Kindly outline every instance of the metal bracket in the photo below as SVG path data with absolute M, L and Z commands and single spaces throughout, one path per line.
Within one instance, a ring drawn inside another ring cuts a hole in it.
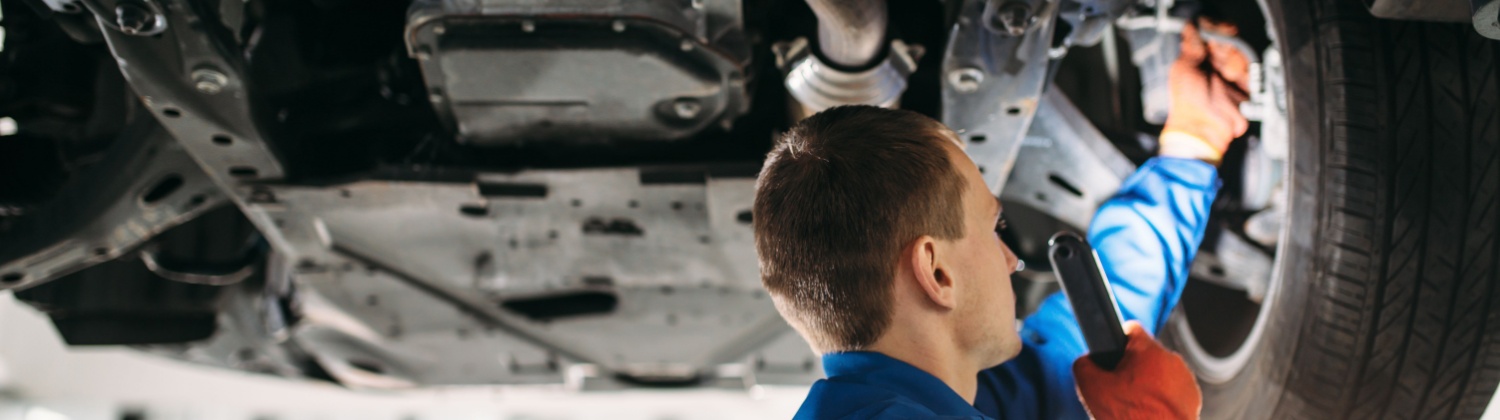
M 33 286 L 117 257 L 158 234 L 226 201 L 220 191 L 178 144 L 153 121 L 142 118 L 127 128 L 105 154 L 105 160 L 67 185 L 48 207 L 27 215 L 10 230 L 0 234 L 0 290 Z
M 1042 98 L 1039 110 L 1017 153 L 1018 158 L 1001 198 L 1004 202 L 1023 204 L 1043 212 L 1081 231 L 1086 230 L 1099 206 L 1117 191 L 1125 178 L 1135 171 L 1134 165 L 1105 138 L 1059 89 L 1052 87 Z
M 1017 37 L 995 32 L 984 22 L 987 0 L 966 0 L 957 23 L 951 33 L 942 69 L 945 76 L 942 91 L 943 110 L 942 121 L 964 139 L 967 152 L 980 167 L 986 182 L 996 196 L 1001 193 L 1014 164 L 1017 151 L 1037 110 L 1039 98 L 1048 78 L 1049 51 L 1058 9 L 1056 1 L 1032 1 L 1031 10 L 1037 10 L 1035 22 L 1023 36 Z
M 201 272 L 177 269 L 163 264 L 160 260 L 159 253 L 155 246 L 148 246 L 139 253 L 142 262 L 148 270 L 165 279 L 184 283 L 217 286 L 223 286 L 238 283 L 247 279 L 257 271 L 256 258 L 247 258 L 244 264 L 229 270 L 214 272 Z M 251 255 L 259 256 L 259 252 Z
M 148 37 L 131 35 L 113 28 L 105 15 L 97 16 L 106 41 L 124 76 L 146 106 L 219 187 L 232 199 L 277 251 L 291 249 L 289 241 L 276 226 L 273 203 L 266 203 L 267 190 L 254 184 L 285 178 L 285 169 L 265 131 L 258 126 L 252 114 L 244 60 L 224 28 L 215 26 L 187 0 L 152 0 L 160 2 L 166 27 L 160 35 Z M 84 0 L 91 10 L 111 10 L 117 0 Z
M 146 106 L 201 164 L 207 173 L 228 190 L 246 180 L 274 180 L 284 177 L 284 169 L 268 140 L 251 115 L 244 59 L 233 53 L 238 47 L 225 42 L 208 23 L 213 22 L 198 13 L 184 0 L 162 0 L 166 26 L 160 35 L 151 37 L 130 35 L 117 29 L 104 15 L 98 17 L 107 42 L 125 77 Z M 91 10 L 109 10 L 110 0 L 89 0 Z
M 1251 301 L 1261 302 L 1268 290 L 1272 275 L 1273 267 L 1272 257 L 1229 230 L 1221 229 L 1217 245 L 1213 252 L 1200 252 L 1190 267 L 1190 273 L 1193 277 L 1228 288 L 1245 291 Z

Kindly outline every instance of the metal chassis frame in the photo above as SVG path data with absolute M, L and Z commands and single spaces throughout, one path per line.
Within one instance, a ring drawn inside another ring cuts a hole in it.
M 228 34 L 220 33 L 205 15 L 184 0 L 141 0 L 159 4 L 167 25 L 158 37 L 131 36 L 114 29 L 104 14 L 99 17 L 104 35 L 124 74 L 150 112 L 177 141 L 162 135 L 144 136 L 165 151 L 148 165 L 134 158 L 127 167 L 151 171 L 169 168 L 183 171 L 184 191 L 205 191 L 165 219 L 157 219 L 144 234 L 110 243 L 99 256 L 68 256 L 73 271 L 96 259 L 117 255 L 155 233 L 225 200 L 236 204 L 275 248 L 281 269 L 266 287 L 270 297 L 296 296 L 294 305 L 303 319 L 284 330 L 265 331 L 268 336 L 283 334 L 295 343 L 393 362 L 387 374 L 363 374 L 355 365 L 314 354 L 328 371 L 350 386 L 405 387 L 426 382 L 406 367 L 410 349 L 390 342 L 391 332 L 361 314 L 357 297 L 327 295 L 316 283 L 338 282 L 337 276 L 358 272 L 423 292 L 418 298 L 443 302 L 472 324 L 458 329 L 459 338 L 466 337 L 465 328 L 497 333 L 544 356 L 543 364 L 566 363 L 546 375 L 583 388 L 602 386 L 589 383 L 609 382 L 612 373 L 680 375 L 710 379 L 741 378 L 745 384 L 784 374 L 740 365 L 749 350 L 770 343 L 787 348 L 787 328 L 763 299 L 758 314 L 768 316 L 692 364 L 690 372 L 679 372 L 680 366 L 620 363 L 593 349 L 553 338 L 545 325 L 537 326 L 434 276 L 386 261 L 374 250 L 334 240 L 326 225 L 304 206 L 311 195 L 345 194 L 363 187 L 381 189 L 400 183 L 307 187 L 279 184 L 287 175 L 278 151 L 252 116 L 243 57 L 233 54 Z M 1020 37 L 1002 34 L 989 25 L 998 1 L 966 0 L 952 33 L 943 65 L 943 121 L 960 134 L 995 195 L 1001 195 L 1028 132 L 1038 114 L 1050 67 L 1063 51 L 1049 45 L 1061 0 L 1034 0 L 1029 3 L 1037 18 Z M 466 188 L 477 188 L 486 178 L 508 182 L 509 174 L 467 174 Z M 15 287 L 51 279 L 66 269 L 27 274 Z M 85 0 L 93 11 L 110 11 L 117 0 Z M 810 361 L 789 370 L 792 380 L 808 375 L 816 361 Z M 103 181 L 141 183 L 154 178 L 144 174 L 136 177 L 114 176 Z M 198 80 L 206 71 L 222 76 L 210 90 Z M 1096 147 L 1099 140 L 1082 131 L 1073 133 L 1087 147 Z M 135 184 L 79 191 L 140 191 Z M 1119 172 L 1118 159 L 1100 156 L 1111 172 Z M 735 223 L 722 208 L 712 223 Z M 494 207 L 504 203 L 473 193 L 472 198 Z M 408 180 L 442 173 L 420 168 Z M 0 256 L 29 254 L 0 245 Z M 145 210 L 126 220 L 159 216 Z M 749 202 L 743 192 L 723 200 Z M 77 218 L 94 222 L 119 218 Z M 1071 216 L 1068 221 L 1086 220 L 1086 216 Z M 184 170 L 196 161 L 197 172 Z M 1043 124 L 1066 137 L 1056 126 Z M 245 311 L 237 317 L 258 316 Z
M 160 233 L 227 201 L 225 197 L 177 142 L 151 119 L 138 119 L 120 134 L 119 138 L 104 155 L 104 160 L 65 185 L 62 192 L 47 206 L 20 219 L 14 227 L 0 237 L 0 286 L 0 290 L 34 286 L 120 256 Z M 143 197 L 159 183 L 176 176 L 182 183 L 167 195 L 149 203 Z
M 966 151 L 979 167 L 993 194 L 1000 195 L 1014 166 L 1017 151 L 1038 109 L 1039 98 L 1047 82 L 1049 66 L 1054 54 L 1050 45 L 1061 0 L 1035 0 L 1027 2 L 1035 18 L 1020 37 L 1006 35 L 992 24 L 1001 1 L 968 0 L 963 3 L 958 20 L 951 33 L 942 66 L 943 82 L 942 86 L 943 122 L 960 136 L 967 146 Z
M 215 28 L 210 18 L 185 0 L 148 0 L 155 10 L 162 10 L 165 27 L 154 37 L 128 35 L 116 29 L 106 13 L 117 3 L 113 0 L 88 0 L 87 5 L 96 12 L 105 37 L 125 76 L 147 108 L 187 152 L 175 157 L 192 157 L 201 168 L 191 186 L 215 185 L 229 195 L 213 195 L 213 199 L 233 201 L 256 226 L 282 259 L 290 261 L 286 275 L 275 275 L 266 289 L 282 294 L 296 289 L 294 307 L 306 317 L 285 333 L 304 344 L 337 349 L 341 343 L 363 342 L 358 347 L 372 350 L 366 355 L 393 355 L 378 334 L 370 335 L 361 320 L 348 316 L 346 308 L 331 304 L 313 288 L 293 286 L 292 276 L 317 276 L 341 267 L 370 267 L 456 307 L 477 322 L 479 330 L 496 330 L 595 374 L 569 377 L 608 379 L 612 373 L 656 373 L 651 366 L 621 365 L 590 349 L 584 349 L 538 335 L 547 327 L 530 323 L 461 291 L 398 267 L 383 264 L 352 245 L 329 243 L 327 228 L 314 218 L 300 218 L 294 203 L 284 202 L 284 195 L 309 190 L 277 183 L 286 177 L 286 169 L 264 129 L 256 125 L 252 114 L 243 58 L 231 53 L 230 37 Z M 699 378 L 723 372 L 714 366 L 737 361 L 760 344 L 790 335 L 767 301 L 761 299 L 761 320 L 743 335 L 710 352 L 688 375 Z M 419 382 L 402 380 L 396 375 L 367 375 L 315 354 L 324 367 L 348 385 L 359 387 L 405 387 Z M 212 89 L 206 89 L 200 82 L 205 71 L 216 75 Z M 29 284 L 56 276 L 26 276 L 25 283 Z M 109 255 L 117 255 L 124 246 L 110 249 Z

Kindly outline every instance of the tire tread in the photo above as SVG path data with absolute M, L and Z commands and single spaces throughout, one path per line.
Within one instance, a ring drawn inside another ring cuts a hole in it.
M 1319 134 L 1325 137 L 1320 187 L 1325 193 L 1318 258 L 1321 270 L 1310 280 L 1321 293 L 1310 297 L 1300 340 L 1292 354 L 1294 367 L 1272 418 L 1408 419 L 1476 418 L 1483 413 L 1500 381 L 1500 290 L 1496 263 L 1500 258 L 1500 121 L 1500 75 L 1496 73 L 1500 44 L 1476 35 L 1468 25 L 1374 20 L 1358 0 L 1322 0 L 1306 3 L 1316 25 L 1322 122 Z

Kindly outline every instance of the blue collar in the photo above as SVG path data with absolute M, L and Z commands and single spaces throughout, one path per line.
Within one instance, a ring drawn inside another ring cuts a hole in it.
M 936 415 L 983 418 L 982 414 L 944 382 L 934 376 L 903 361 L 876 352 L 842 352 L 824 354 L 821 362 L 830 382 L 860 384 L 888 390 L 932 410 Z

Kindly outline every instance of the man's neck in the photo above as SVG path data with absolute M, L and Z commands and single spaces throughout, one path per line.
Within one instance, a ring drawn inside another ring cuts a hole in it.
M 968 403 L 973 404 L 977 391 L 977 378 L 979 370 L 973 362 L 958 352 L 956 346 L 939 344 L 923 337 L 898 334 L 888 334 L 868 349 L 912 365 L 917 368 L 934 376 L 946 384 Z

